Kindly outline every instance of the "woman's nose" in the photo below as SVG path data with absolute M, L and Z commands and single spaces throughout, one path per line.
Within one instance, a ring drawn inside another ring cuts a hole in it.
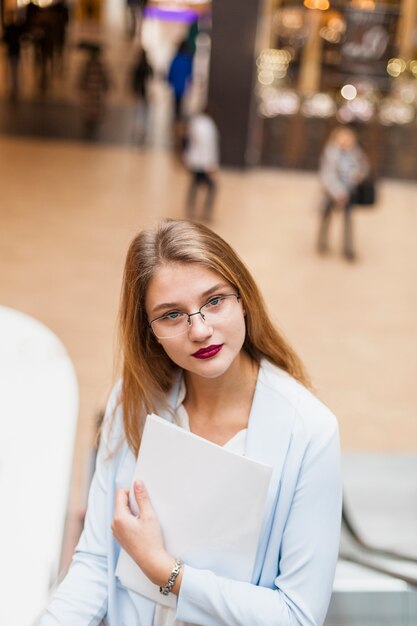
M 189 328 L 189 335 L 191 339 L 196 340 L 201 340 L 206 338 L 210 336 L 213 332 L 213 327 L 209 324 L 207 322 L 200 312 L 200 315 L 195 315 L 190 318 L 191 324 Z

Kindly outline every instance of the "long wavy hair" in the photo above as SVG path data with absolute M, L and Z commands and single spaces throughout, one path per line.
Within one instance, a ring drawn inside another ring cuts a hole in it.
M 125 436 L 128 444 L 136 455 L 139 450 L 144 417 L 151 412 L 155 412 L 172 384 L 178 368 L 167 355 L 149 328 L 145 307 L 145 300 L 149 283 L 159 266 L 168 263 L 196 263 L 216 272 L 231 284 L 241 295 L 243 307 L 246 313 L 246 335 L 243 348 L 258 365 L 262 357 L 284 370 L 302 383 L 308 386 L 308 381 L 302 362 L 271 322 L 262 297 L 252 276 L 235 251 L 218 235 L 204 225 L 186 220 L 165 219 L 154 228 L 141 231 L 131 242 L 127 255 L 124 272 L 119 317 L 119 336 L 122 380 L 119 402 L 122 406 Z

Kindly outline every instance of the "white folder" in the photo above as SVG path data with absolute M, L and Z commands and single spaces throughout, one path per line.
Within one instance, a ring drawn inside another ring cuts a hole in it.
M 147 488 L 151 501 L 161 525 L 167 551 L 187 565 L 202 569 L 209 569 L 218 575 L 241 581 L 250 581 L 254 565 L 272 468 L 230 451 L 183 429 L 155 415 L 148 415 L 146 421 L 133 480 L 142 480 Z M 167 606 L 176 607 L 176 597 L 172 594 L 165 596 L 160 593 L 159 588 L 146 577 L 132 558 L 122 548 L 115 573 L 124 586 L 154 601 Z M 138 509 L 131 488 L 130 503 L 132 511 L 137 515 Z

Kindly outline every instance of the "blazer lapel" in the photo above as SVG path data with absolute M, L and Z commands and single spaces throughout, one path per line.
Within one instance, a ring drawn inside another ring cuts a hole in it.
M 265 370 L 265 366 L 261 364 L 253 402 L 248 425 L 248 433 L 246 451 L 246 456 L 270 466 L 273 470 L 267 496 L 264 519 L 260 537 L 252 580 L 256 584 L 259 580 L 266 553 L 270 532 L 273 521 L 280 488 L 280 482 L 290 442 L 295 412 L 291 404 L 273 387 Z

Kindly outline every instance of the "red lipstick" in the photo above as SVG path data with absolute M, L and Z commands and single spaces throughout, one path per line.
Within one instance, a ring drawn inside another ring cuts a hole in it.
M 205 348 L 201 348 L 196 352 L 191 355 L 194 357 L 200 359 L 207 359 L 212 357 L 218 354 L 222 348 L 223 344 L 216 345 L 214 344 Z

